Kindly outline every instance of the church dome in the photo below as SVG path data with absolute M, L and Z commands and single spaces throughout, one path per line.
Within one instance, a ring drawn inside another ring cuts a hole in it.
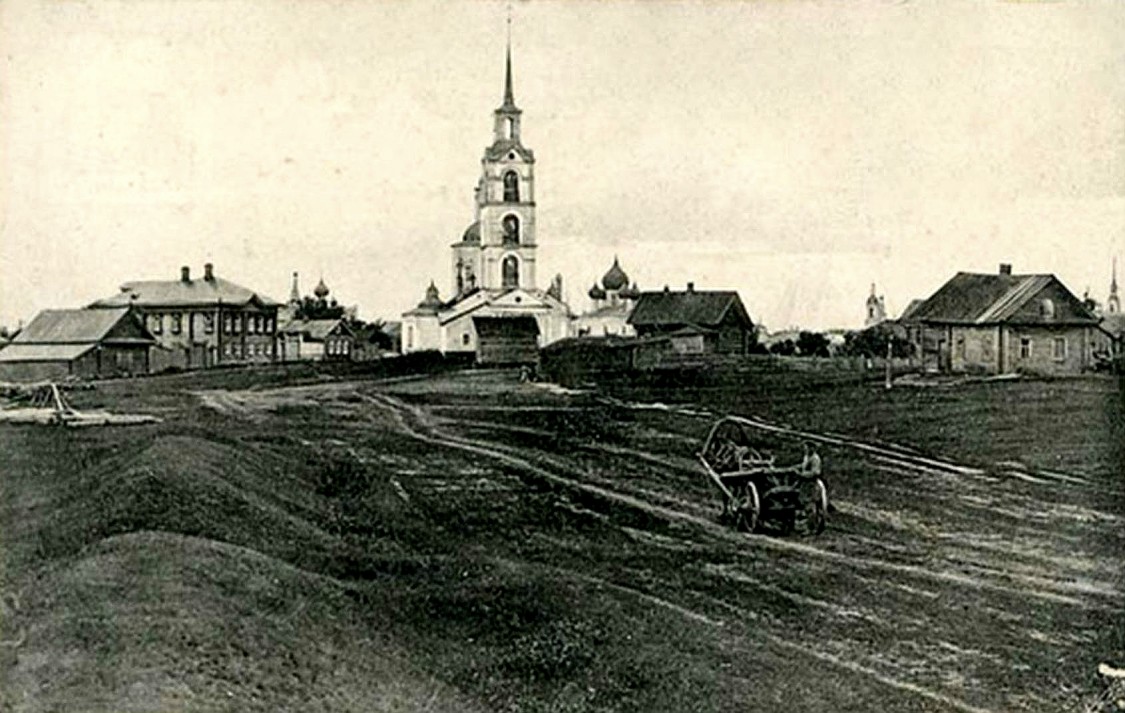
M 605 290 L 614 291 L 621 289 L 629 284 L 628 276 L 620 266 L 617 258 L 615 257 L 614 262 L 612 266 L 602 279 L 602 285 Z
M 432 280 L 430 285 L 426 288 L 424 300 L 418 304 L 418 308 L 438 310 L 442 305 L 438 289 Z
M 322 299 L 326 298 L 330 291 L 329 289 L 323 280 L 323 278 L 321 278 L 314 290 L 314 293 L 317 298 Z
M 639 298 L 640 292 L 635 281 L 631 286 L 622 289 L 619 293 L 620 298 L 635 300 Z
M 480 243 L 480 221 L 476 221 L 467 227 L 462 236 L 462 241 L 468 243 Z
M 600 286 L 595 283 L 591 288 L 588 293 L 590 298 L 596 300 L 601 300 L 606 298 L 606 292 Z

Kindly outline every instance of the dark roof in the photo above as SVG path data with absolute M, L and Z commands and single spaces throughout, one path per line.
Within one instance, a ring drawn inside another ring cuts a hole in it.
M 95 302 L 92 306 L 97 307 L 130 306 L 128 305 L 170 307 L 196 305 L 215 305 L 220 302 L 235 305 L 243 305 L 255 300 L 266 306 L 274 306 L 278 303 L 249 289 L 218 277 L 209 279 L 146 281 L 137 281 L 125 283 L 118 294 Z
M 1049 274 L 1032 274 L 1026 275 L 962 273 L 957 274 L 910 314 L 909 319 L 914 321 L 964 324 L 984 324 L 1017 321 L 1049 321 L 1057 323 L 1078 322 L 1095 322 L 1096 318 L 1057 278 Z M 1061 316 L 1052 315 L 1041 319 L 1032 318 L 1028 309 L 1032 300 L 1045 293 L 1049 299 L 1061 299 L 1064 312 Z
M 11 344 L 92 344 L 106 339 L 122 320 L 131 319 L 128 308 L 115 308 L 113 309 L 87 309 L 45 310 L 41 312 L 21 331 Z M 135 341 L 148 342 L 154 341 L 139 324 L 134 324 L 131 333 L 125 330 L 117 336 L 128 337 L 125 341 Z
M 920 298 L 916 298 L 909 303 L 902 313 L 898 320 L 901 321 L 913 319 L 916 312 L 925 302 L 925 300 Z
M 681 292 L 675 291 L 645 292 L 641 293 L 627 323 L 637 326 L 660 326 L 693 325 L 700 327 L 710 327 L 719 325 L 729 310 L 733 308 L 741 315 L 748 327 L 752 327 L 752 323 L 736 291 L 700 291 L 690 290 Z
M 511 316 L 473 316 L 472 321 L 479 337 L 490 336 L 501 336 L 516 333 L 530 333 L 539 334 L 538 322 L 535 317 L 528 315 L 515 315 Z

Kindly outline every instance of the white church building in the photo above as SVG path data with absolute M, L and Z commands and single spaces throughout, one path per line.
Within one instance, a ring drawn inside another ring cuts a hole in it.
M 403 314 L 402 353 L 437 349 L 443 353 L 476 353 L 478 362 L 497 363 L 523 360 L 519 355 L 570 336 L 572 315 L 562 298 L 562 276 L 556 276 L 547 289 L 540 289 L 537 274 L 538 238 L 536 228 L 535 162 L 533 152 L 520 142 L 521 110 L 515 105 L 512 82 L 510 44 L 506 56 L 505 90 L 502 104 L 494 113 L 493 139 L 481 159 L 481 174 L 475 190 L 475 220 L 451 247 L 452 297 L 444 301 L 432 280 L 423 300 L 415 308 Z

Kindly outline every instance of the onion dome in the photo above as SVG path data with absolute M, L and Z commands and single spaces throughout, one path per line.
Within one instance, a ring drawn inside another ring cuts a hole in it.
M 476 221 L 467 227 L 462 236 L 462 242 L 469 243 L 480 243 L 480 221 Z
M 591 299 L 598 300 L 602 300 L 606 298 L 606 294 L 605 290 L 600 287 L 596 282 L 589 290 L 588 294 Z
M 322 299 L 326 298 L 330 291 L 326 284 L 324 283 L 323 278 L 321 278 L 314 290 L 314 294 L 317 298 Z
M 624 288 L 619 292 L 619 296 L 624 299 L 634 300 L 639 299 L 640 293 L 637 285 L 635 281 L 632 285 Z
M 602 285 L 605 290 L 612 291 L 620 290 L 629 284 L 628 276 L 620 266 L 616 255 L 612 266 L 602 279 Z
M 440 298 L 438 289 L 432 280 L 425 292 L 425 297 L 423 301 L 418 304 L 419 308 L 436 310 L 442 306 L 442 302 Z

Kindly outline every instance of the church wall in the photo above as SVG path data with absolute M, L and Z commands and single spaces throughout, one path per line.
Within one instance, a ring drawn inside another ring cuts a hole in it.
M 471 352 L 476 349 L 477 341 L 476 331 L 472 321 L 472 313 L 467 314 L 440 327 L 441 335 L 442 351 L 447 353 L 452 352 Z
M 443 348 L 442 333 L 436 315 L 407 315 L 403 317 L 402 332 L 402 354 L 420 351 L 439 350 Z

